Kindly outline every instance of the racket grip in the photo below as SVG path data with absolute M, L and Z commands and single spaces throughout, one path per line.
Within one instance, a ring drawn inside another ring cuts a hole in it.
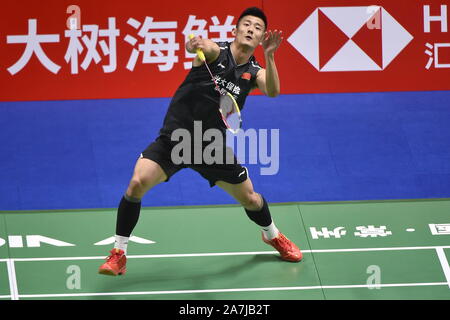
M 199 47 L 197 50 L 196 48 L 196 52 L 199 58 L 204 62 L 206 62 L 206 58 L 203 52 Z M 193 36 L 195 35 L 191 34 L 189 35 L 189 39 L 191 39 L 195 37 Z

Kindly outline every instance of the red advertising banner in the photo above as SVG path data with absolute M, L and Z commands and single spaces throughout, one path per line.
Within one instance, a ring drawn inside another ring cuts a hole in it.
M 341 0 L 302 1 L 290 0 L 265 0 L 264 5 L 265 11 L 270 13 L 270 21 L 273 28 L 282 27 L 287 40 L 277 53 L 278 68 L 283 80 L 282 89 L 283 93 L 352 92 L 427 90 L 450 90 L 450 34 L 448 28 L 450 13 L 450 5 L 446 5 L 447 1 L 439 0 L 416 1 L 404 0 L 391 1 Z
M 23 1 L 4 1 L 0 15 L 0 55 L 1 101 L 157 97 L 168 97 L 172 95 L 189 70 L 193 56 L 185 51 L 185 43 L 189 34 L 194 33 L 218 41 L 233 41 L 232 30 L 240 13 L 248 6 L 262 7 L 268 16 L 269 29 L 283 30 L 284 40 L 276 55 L 283 93 L 354 92 L 419 90 L 450 90 L 450 39 L 449 26 L 450 6 L 443 0 L 414 1 L 404 0 L 393 1 L 341 0 L 302 1 L 294 0 L 231 0 L 220 2 L 201 1 L 189 2 L 171 2 L 128 0 L 93 1 L 89 0 L 68 1 L 64 0 Z M 264 65 L 262 49 L 258 48 L 256 55 L 259 62 Z
M 1 101 L 115 98 L 148 97 L 170 97 L 187 74 L 194 56 L 185 51 L 185 45 L 191 32 L 218 41 L 233 40 L 231 32 L 241 12 L 248 6 L 262 6 L 262 0 L 193 1 L 117 0 L 41 0 L 10 0 L 2 3 L 0 26 L 0 53 Z

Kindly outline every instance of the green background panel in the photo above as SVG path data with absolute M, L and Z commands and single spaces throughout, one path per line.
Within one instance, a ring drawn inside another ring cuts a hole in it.
M 387 201 L 385 202 L 370 202 L 360 203 L 356 202 L 319 204 L 300 204 L 299 208 L 313 249 L 354 248 L 427 246 L 450 245 L 450 235 L 432 235 L 428 223 L 450 223 L 450 201 Z M 376 227 L 385 226 L 392 234 L 385 237 L 361 238 L 354 235 L 357 226 L 367 226 L 372 224 Z M 321 237 L 317 239 L 312 239 L 309 227 L 315 227 L 319 232 L 322 227 L 327 227 L 329 231 L 337 227 L 345 227 L 347 234 L 338 239 L 331 237 L 327 239 Z M 415 232 L 407 232 L 406 228 L 414 228 Z
M 127 259 L 127 275 L 116 277 L 104 276 L 96 273 L 101 261 L 97 260 L 69 261 L 30 261 L 16 262 L 16 272 L 18 276 L 19 294 L 33 294 L 111 292 L 132 292 L 178 290 L 190 290 L 277 287 L 312 286 L 320 286 L 313 260 L 307 254 L 301 263 L 291 263 L 285 262 L 271 255 L 249 255 L 247 256 L 236 256 L 173 258 Z M 67 268 L 72 265 L 80 266 L 80 289 L 68 289 L 66 283 L 71 274 L 67 274 Z M 312 296 L 316 298 L 323 298 L 321 290 L 315 290 Z M 273 291 L 270 295 L 275 298 L 284 292 Z M 208 295 L 216 295 L 203 293 L 198 298 L 209 299 Z M 294 297 L 307 296 L 302 293 L 297 294 L 290 292 Z M 253 292 L 246 295 L 253 296 Z
M 380 251 L 366 252 L 314 253 L 314 257 L 322 284 L 326 286 L 333 285 L 365 285 L 373 274 L 373 271 L 368 271 L 369 266 L 377 266 L 381 269 L 381 284 L 436 283 L 447 282 L 435 249 L 429 250 Z M 400 299 L 450 299 L 450 289 L 448 285 L 438 285 L 434 286 L 383 287 L 379 289 L 359 288 L 323 288 L 326 299 L 360 299 L 367 300 Z M 448 260 L 450 249 L 444 249 L 446 255 Z
M 32 298 L 34 297 L 21 298 L 21 300 L 102 300 L 123 300 L 127 299 L 138 300 L 324 300 L 322 290 L 320 289 L 300 290 L 261 291 L 251 292 L 220 292 L 169 294 L 134 295 L 133 296 L 117 295 L 112 296 L 78 297 L 46 297 Z M 270 302 L 265 302 L 262 304 L 270 304 Z
M 55 257 L 78 256 L 87 256 L 91 255 L 95 252 L 93 244 L 114 234 L 107 234 L 107 230 L 111 230 L 114 223 L 115 217 L 111 211 L 73 211 L 38 213 L 22 213 L 6 214 L 9 235 L 23 235 L 24 247 L 26 243 L 24 235 L 39 235 L 74 244 L 76 246 L 64 247 L 58 247 L 42 243 L 40 247 L 32 248 L 10 248 L 11 256 L 15 258 L 36 257 Z
M 417 286 L 415 287 L 391 287 L 376 289 L 361 288 L 339 289 L 324 289 L 326 299 L 331 300 L 450 300 L 450 290 L 448 286 Z
M 129 244 L 129 252 L 136 254 L 169 253 L 189 253 L 222 252 L 273 251 L 274 249 L 264 243 L 261 239 L 261 232 L 259 227 L 250 221 L 242 207 L 228 207 L 198 208 L 149 210 L 142 215 L 136 229 L 136 235 L 148 238 L 158 242 L 152 246 L 151 250 L 133 243 Z M 293 241 L 299 245 L 307 245 L 307 240 L 297 207 L 293 206 L 275 206 L 271 207 L 273 217 L 281 231 Z
M 8 245 L 8 234 L 6 230 L 7 226 L 6 225 L 6 214 L 4 214 L 0 213 L 0 238 L 3 240 L 0 240 L 0 245 L 4 240 L 5 242 L 4 244 L 0 246 L 0 259 L 2 259 L 9 258 Z
M 0 262 L 0 296 L 6 295 L 10 295 L 9 280 L 7 267 L 7 263 L 5 262 Z
M 150 291 L 310 286 L 355 285 L 366 284 L 368 277 L 367 266 L 380 265 L 382 283 L 422 283 L 446 281 L 435 250 L 416 250 L 356 252 L 304 252 L 304 260 L 296 264 L 281 261 L 277 254 L 234 256 L 129 259 L 127 275 L 120 277 L 98 276 L 97 269 L 104 260 L 32 261 L 19 261 L 15 262 L 19 294 L 56 294 L 60 293 Z M 416 200 L 411 201 L 388 201 L 272 204 L 270 208 L 275 222 L 280 230 L 304 250 L 431 246 L 450 246 L 450 235 L 431 235 L 428 223 L 449 223 L 450 200 Z M 242 208 L 237 206 L 143 208 L 134 235 L 157 242 L 147 245 L 129 242 L 128 255 L 271 251 L 275 250 L 262 242 L 259 227 L 249 220 Z M 11 248 L 11 255 L 16 258 L 77 257 L 105 257 L 113 244 L 95 247 L 94 243 L 113 236 L 115 231 L 116 209 L 38 212 L 2 212 L 0 236 L 13 235 L 41 235 L 76 244 L 75 247 L 56 247 L 44 244 L 39 248 Z M 119 296 L 69 297 L 68 299 L 282 299 L 450 299 L 448 286 L 418 286 L 375 289 L 359 288 L 336 288 L 255 292 L 198 293 Z M 353 235 L 359 225 L 386 225 L 392 236 L 371 238 L 359 238 Z M 347 235 L 339 239 L 312 239 L 309 227 L 333 229 L 340 226 L 346 227 Z M 82 274 L 82 290 L 70 290 L 66 288 L 67 268 L 70 264 L 80 266 Z M 6 274 L 6 263 L 0 263 L 0 274 Z M 0 247 L 0 254 L 8 255 L 7 245 Z M 415 232 L 406 232 L 406 228 L 415 228 Z M 450 249 L 445 249 L 449 261 Z M 8 284 L 5 293 L 9 294 Z
M 262 242 L 259 227 L 249 220 L 242 208 L 229 206 L 209 208 L 202 207 L 194 208 L 177 209 L 161 208 L 144 208 L 133 235 L 157 242 L 153 244 L 138 244 L 133 242 L 129 243 L 128 254 L 204 253 L 209 252 L 262 251 L 273 251 L 274 249 Z M 16 257 L 54 257 L 77 256 L 106 256 L 113 245 L 97 246 L 93 244 L 115 235 L 116 211 L 87 211 L 77 212 L 56 212 L 39 214 L 33 213 L 7 214 L 9 234 L 20 235 L 41 235 L 74 244 L 74 247 L 57 247 L 44 244 L 39 248 L 11 248 L 11 256 Z M 272 212 L 278 227 L 287 236 L 303 248 L 308 245 L 297 206 L 273 206 Z
M 319 275 L 323 285 L 362 285 L 366 284 L 368 279 L 374 273 L 368 271 L 368 266 L 378 266 L 380 270 L 381 283 L 385 284 L 398 283 L 414 283 L 447 282 L 435 250 L 410 250 L 406 251 L 385 251 L 363 252 L 316 253 L 314 253 L 314 258 L 318 268 Z

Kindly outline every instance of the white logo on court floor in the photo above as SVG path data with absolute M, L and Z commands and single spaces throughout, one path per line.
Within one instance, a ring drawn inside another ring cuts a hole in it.
M 393 235 L 391 231 L 387 231 L 385 226 L 376 227 L 372 225 L 368 225 L 370 226 L 359 226 L 355 228 L 360 232 L 355 232 L 354 235 L 358 237 L 364 237 L 362 238 L 371 237 L 377 237 L 379 236 L 384 237 L 389 235 Z
M 432 235 L 450 235 L 450 224 L 429 224 L 429 227 L 431 231 Z
M 338 227 L 333 229 L 333 231 L 328 230 L 328 228 L 324 227 L 321 228 L 321 231 L 319 231 L 314 227 L 310 227 L 310 229 L 311 235 L 313 239 L 319 239 L 319 237 L 323 237 L 327 239 L 331 237 L 340 238 L 345 235 L 346 235 L 346 231 L 344 227 Z

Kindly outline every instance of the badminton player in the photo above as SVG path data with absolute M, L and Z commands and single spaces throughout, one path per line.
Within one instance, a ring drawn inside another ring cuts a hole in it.
M 225 130 L 224 124 L 218 113 L 218 94 L 212 79 L 202 62 L 197 55 L 193 62 L 193 67 L 172 98 L 158 137 L 142 153 L 136 163 L 133 175 L 126 191 L 120 202 L 117 214 L 115 244 L 104 264 L 99 267 L 99 274 L 117 275 L 126 273 L 126 257 L 128 240 L 139 219 L 141 204 L 141 200 L 148 191 L 161 182 L 167 182 L 175 173 L 184 168 L 189 168 L 196 171 L 213 186 L 217 186 L 221 188 L 241 204 L 249 219 L 261 228 L 263 241 L 276 249 L 284 261 L 297 262 L 302 259 L 302 253 L 298 247 L 278 230 L 272 218 L 267 201 L 262 195 L 254 191 L 253 185 L 246 168 L 240 165 L 234 156 L 233 162 L 207 164 L 193 162 L 178 164 L 172 160 L 171 152 L 175 145 L 172 135 L 174 131 L 181 128 L 193 132 L 195 123 L 200 123 L 203 131 L 213 128 Z M 281 31 L 267 31 L 267 17 L 260 8 L 252 7 L 247 9 L 240 15 L 236 27 L 232 32 L 235 39 L 231 42 L 216 42 L 199 37 L 192 38 L 186 44 L 187 52 L 196 53 L 197 49 L 201 49 L 206 57 L 206 62 L 216 77 L 218 85 L 232 92 L 241 109 L 249 92 L 257 87 L 268 97 L 276 97 L 280 92 L 280 83 L 274 58 L 275 52 L 282 41 Z M 266 68 L 262 68 L 252 54 L 261 43 L 263 48 Z M 193 148 L 204 148 L 203 144 Z

